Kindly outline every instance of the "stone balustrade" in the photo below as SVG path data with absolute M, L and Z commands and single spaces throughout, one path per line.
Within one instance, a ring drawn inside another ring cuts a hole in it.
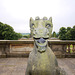
M 30 52 L 33 50 L 34 42 L 33 40 L 0 40 L 0 57 L 28 57 Z M 70 40 L 48 40 L 48 44 L 49 46 L 53 51 L 57 57 L 75 57 L 75 41 L 73 40 L 68 41 Z

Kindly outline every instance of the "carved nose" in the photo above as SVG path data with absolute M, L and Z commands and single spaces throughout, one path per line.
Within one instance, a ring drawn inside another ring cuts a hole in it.
M 40 43 L 44 43 L 45 41 L 45 39 L 41 38 L 36 42 Z

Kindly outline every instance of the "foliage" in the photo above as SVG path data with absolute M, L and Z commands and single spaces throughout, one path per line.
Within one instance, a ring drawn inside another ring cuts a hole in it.
M 74 28 L 69 27 L 65 28 L 66 27 L 61 27 L 59 31 L 59 39 L 64 40 L 75 40 L 75 26 L 72 27 Z
M 59 39 L 66 40 L 66 33 L 67 31 L 65 27 L 61 27 L 59 31 Z
M 52 37 L 58 38 L 59 37 L 59 33 L 56 33 L 55 30 L 52 34 Z
M 56 33 L 56 37 L 59 38 L 59 33 Z
M 75 26 L 73 26 L 73 27 L 70 32 L 71 32 L 71 39 L 74 40 L 75 40 Z
M 22 36 L 25 38 L 30 38 L 30 34 L 26 35 Z
M 56 37 L 56 32 L 54 31 L 52 35 L 52 37 Z
M 23 36 L 19 33 L 16 33 L 12 27 L 10 25 L 4 24 L 1 22 L 0 23 L 0 40 L 16 40 L 22 37 Z
M 67 27 L 66 31 L 67 29 L 67 32 L 65 33 L 66 39 L 67 40 L 71 40 L 71 27 Z
M 71 29 L 71 27 L 67 27 L 67 31 L 70 31 Z

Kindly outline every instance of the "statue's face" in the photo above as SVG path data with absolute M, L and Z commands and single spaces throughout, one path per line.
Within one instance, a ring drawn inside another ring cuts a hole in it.
M 45 52 L 47 47 L 47 39 L 50 37 L 52 29 L 53 26 L 51 21 L 50 20 L 46 20 L 41 19 L 37 20 L 34 21 L 33 19 L 30 23 L 31 33 L 32 37 L 33 36 L 37 50 L 40 52 Z

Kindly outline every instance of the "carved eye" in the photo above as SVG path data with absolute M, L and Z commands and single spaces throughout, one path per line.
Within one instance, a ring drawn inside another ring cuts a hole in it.
M 31 28 L 34 28 L 34 23 L 32 23 L 31 26 Z
M 52 26 L 49 24 L 47 24 L 46 27 L 49 28 Z

